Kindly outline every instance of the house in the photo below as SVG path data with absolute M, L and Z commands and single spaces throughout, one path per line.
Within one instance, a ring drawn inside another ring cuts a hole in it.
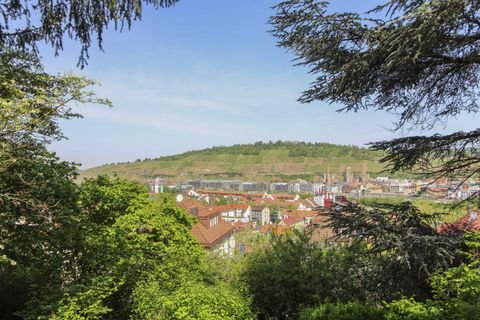
M 260 225 L 268 224 L 270 221 L 270 210 L 268 207 L 264 206 L 254 206 L 252 207 L 251 208 L 251 212 L 250 221 L 253 221 Z
M 292 228 L 289 226 L 277 224 L 268 224 L 270 225 L 265 225 L 261 226 L 260 232 L 265 235 L 273 235 L 278 236 L 292 232 Z
M 193 226 L 192 231 L 193 236 L 196 238 L 202 247 L 208 250 L 215 251 L 225 255 L 233 255 L 235 246 L 235 240 L 234 235 L 235 227 L 230 223 L 223 220 L 221 216 L 221 212 L 211 206 L 205 206 L 200 201 L 192 199 L 185 199 L 179 203 L 179 206 L 185 209 L 198 218 L 198 222 Z
M 344 246 L 350 244 L 352 240 L 348 237 L 342 235 L 342 230 L 338 230 L 338 234 L 333 228 L 329 226 L 329 220 L 327 216 L 323 215 L 318 215 L 314 217 L 306 227 L 311 236 L 310 237 L 310 242 L 327 246 Z
M 235 244 L 234 231 L 235 229 L 233 225 L 223 220 L 221 216 L 221 212 L 210 207 L 207 207 L 198 211 L 197 217 L 199 221 L 192 229 L 192 233 L 194 236 L 205 249 L 218 252 L 222 254 L 231 256 L 234 254 Z
M 277 200 L 280 200 L 288 202 L 294 202 L 299 200 L 300 198 L 301 197 L 297 194 L 281 193 L 275 193 L 277 194 L 273 194 L 273 198 Z
M 318 215 L 318 211 L 294 210 L 282 210 L 283 220 L 278 224 L 288 226 L 299 230 L 303 230 L 307 225 L 311 224 L 314 218 Z
M 297 201 L 298 205 L 297 210 L 301 210 L 310 211 L 319 206 L 313 201 L 315 200 L 312 199 L 301 199 Z
M 438 229 L 440 234 L 449 235 L 456 235 L 461 234 L 467 231 L 480 231 L 480 210 L 473 210 L 461 218 L 457 221 L 453 223 L 446 223 L 441 225 Z
M 291 216 L 287 216 L 283 218 L 283 220 L 278 223 L 278 225 L 283 226 L 285 226 L 293 229 L 294 228 L 298 230 L 303 230 L 305 226 L 305 219 L 300 217 Z
M 163 193 L 164 190 L 165 180 L 158 176 L 157 175 L 154 179 L 150 180 L 150 190 L 151 192 L 156 194 L 159 193 Z
M 233 223 L 238 222 L 247 222 L 250 220 L 251 212 L 251 207 L 247 204 L 229 204 L 227 205 L 214 206 L 217 210 L 221 212 L 221 216 L 225 221 Z

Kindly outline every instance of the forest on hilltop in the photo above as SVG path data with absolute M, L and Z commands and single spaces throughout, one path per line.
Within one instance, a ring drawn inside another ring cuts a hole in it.
M 176 155 L 166 156 L 156 158 L 152 160 L 177 160 L 183 157 L 200 153 L 211 155 L 225 154 L 246 155 L 260 155 L 260 152 L 267 150 L 287 149 L 289 157 L 350 157 L 359 160 L 368 160 L 373 161 L 377 160 L 382 156 L 381 152 L 375 151 L 352 145 L 341 145 L 326 143 L 315 143 L 294 141 L 294 142 L 279 140 L 275 142 L 270 141 L 266 142 L 259 141 L 251 144 L 236 144 L 232 146 L 217 146 L 195 151 L 190 151 Z

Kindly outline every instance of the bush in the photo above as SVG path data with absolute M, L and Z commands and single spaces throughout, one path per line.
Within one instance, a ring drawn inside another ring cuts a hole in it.
M 373 305 L 356 302 L 350 302 L 341 304 L 333 303 L 327 303 L 311 308 L 304 309 L 300 312 L 299 319 L 302 320 L 333 320 L 331 319 L 340 320 L 384 320 L 384 309 Z

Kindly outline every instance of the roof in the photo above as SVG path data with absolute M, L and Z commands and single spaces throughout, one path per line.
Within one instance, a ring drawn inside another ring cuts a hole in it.
M 185 198 L 184 200 L 178 203 L 178 204 L 181 208 L 185 209 L 190 212 L 192 208 L 198 208 L 198 211 L 206 206 L 200 201 L 193 199 L 189 198 Z
M 199 223 L 195 224 L 192 229 L 192 233 L 194 237 L 198 240 L 201 245 L 206 248 L 209 248 L 215 245 L 231 234 L 235 228 L 231 224 L 224 221 L 220 221 L 212 227 L 208 228 L 203 225 L 204 224 Z
M 219 205 L 213 206 L 216 210 L 220 212 L 224 212 L 234 210 L 240 209 L 241 210 L 247 210 L 249 206 L 248 204 L 239 203 L 235 204 Z
M 281 210 L 283 216 L 288 217 L 302 218 L 302 219 L 306 217 L 314 217 L 318 215 L 319 213 L 318 211 L 314 211 L 298 210 Z
M 239 221 L 231 223 L 234 227 L 236 231 L 237 230 L 252 229 L 253 227 L 253 223 L 249 221 L 250 222 L 244 222 Z
M 293 200 L 295 199 L 297 195 L 296 194 L 282 193 L 273 193 L 272 196 L 276 199 Z
M 266 208 L 268 207 L 266 206 L 252 206 L 252 211 L 262 211 Z
M 280 225 L 274 225 L 266 224 L 261 227 L 260 232 L 264 234 L 270 234 L 279 235 L 287 233 L 291 231 L 292 230 L 290 226 Z
M 318 206 L 314 201 L 312 197 L 312 199 L 308 199 L 308 198 L 306 199 L 300 199 L 299 202 L 300 202 L 307 207 L 314 208 Z
M 263 206 L 275 204 L 279 206 L 280 207 L 285 206 L 289 206 L 294 205 L 294 202 L 288 202 L 284 200 L 276 200 L 265 198 L 261 199 L 252 199 L 252 203 L 257 205 L 265 205 Z
M 442 224 L 439 228 L 439 233 L 444 234 L 453 234 L 460 233 L 466 231 L 476 230 L 480 230 L 480 210 L 473 210 L 455 222 L 450 224 L 448 223 Z
M 216 208 L 212 206 L 206 206 L 204 207 L 199 209 L 198 211 L 198 215 L 197 215 L 199 219 L 204 218 L 212 217 L 213 216 L 218 215 L 222 212 Z
M 304 218 L 296 217 L 287 217 L 282 220 L 284 224 L 288 226 L 291 225 L 292 225 L 304 220 Z

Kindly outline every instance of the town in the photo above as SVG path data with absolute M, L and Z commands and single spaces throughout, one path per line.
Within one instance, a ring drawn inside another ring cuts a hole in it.
M 326 173 L 322 182 L 299 181 L 295 182 L 244 182 L 236 180 L 190 180 L 177 184 L 169 184 L 167 180 L 157 176 L 149 181 L 151 195 L 168 191 L 176 194 L 176 199 L 180 206 L 197 218 L 198 222 L 192 230 L 193 235 L 205 249 L 218 252 L 226 255 L 243 254 L 252 250 L 252 242 L 244 241 L 256 236 L 279 235 L 297 230 L 311 233 L 311 240 L 323 245 L 338 245 L 350 240 L 342 236 L 341 231 L 332 229 L 326 216 L 329 209 L 336 205 L 367 198 L 383 198 L 394 197 L 408 199 L 420 197 L 443 203 L 465 200 L 480 193 L 480 180 L 470 179 L 466 181 L 443 179 L 402 180 L 381 176 L 369 179 L 368 175 L 355 176 L 348 166 L 341 181 L 337 181 L 335 177 Z M 463 217 L 458 221 L 465 228 L 469 228 L 465 221 L 470 221 L 471 226 L 480 230 L 480 218 L 475 210 L 471 211 L 464 213 L 468 218 Z
M 480 1 L 461 0 L 263 0 L 222 1 L 182 0 L 32 0 L 0 0 L 0 320 L 480 320 Z

